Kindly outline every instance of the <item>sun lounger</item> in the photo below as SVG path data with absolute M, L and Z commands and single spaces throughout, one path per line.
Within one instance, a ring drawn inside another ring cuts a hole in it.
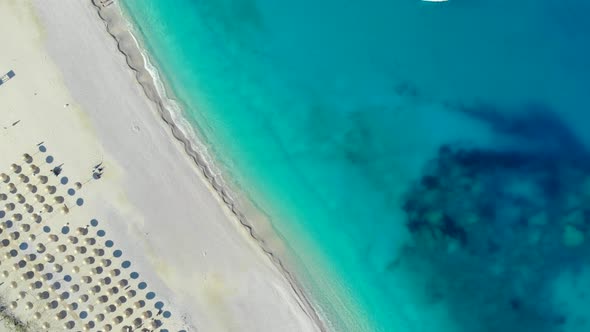
M 9 80 L 15 76 L 15 75 L 14 71 L 10 70 L 9 72 L 1 77 L 0 78 L 0 85 L 4 84 L 5 83 Z

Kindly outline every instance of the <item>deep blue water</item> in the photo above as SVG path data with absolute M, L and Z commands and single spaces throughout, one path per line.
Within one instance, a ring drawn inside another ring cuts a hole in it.
M 590 1 L 512 1 L 452 0 L 446 3 L 428 3 L 412 0 L 371 0 L 366 2 L 238 0 L 199 1 L 193 0 L 153 1 L 125 0 L 125 5 L 169 85 L 184 106 L 187 118 L 204 137 L 218 161 L 237 185 L 269 215 L 297 259 L 299 270 L 312 296 L 338 331 L 587 331 L 589 314 L 581 308 L 590 289 L 587 269 L 590 221 L 590 159 L 588 155 L 590 108 Z

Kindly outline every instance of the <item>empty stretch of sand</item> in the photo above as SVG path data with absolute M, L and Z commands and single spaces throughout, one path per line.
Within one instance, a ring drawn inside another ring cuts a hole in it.
M 317 329 L 290 284 L 224 206 L 160 117 L 155 106 L 146 96 L 90 0 L 2 0 L 0 4 L 0 76 L 12 70 L 15 76 L 0 85 L 0 173 L 6 174 L 0 183 L 2 239 L 8 239 L 0 247 L 0 300 L 5 308 L 2 314 L 3 322 L 29 324 L 31 331 L 108 330 L 119 331 L 134 324 L 157 331 L 313 331 Z M 61 171 L 57 177 L 53 172 L 57 165 Z

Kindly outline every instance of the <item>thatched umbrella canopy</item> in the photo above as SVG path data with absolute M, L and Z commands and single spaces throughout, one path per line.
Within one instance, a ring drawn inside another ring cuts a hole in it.
M 69 209 L 66 205 L 64 205 L 60 207 L 60 212 L 65 215 L 66 214 L 68 214 L 70 210 Z
M 19 181 L 21 181 L 23 183 L 28 183 L 29 181 L 29 177 L 24 174 L 19 174 L 18 179 L 19 177 Z
M 5 183 L 8 183 L 10 180 L 10 176 L 5 173 L 0 173 L 0 180 Z
M 48 177 L 44 175 L 38 175 L 37 178 L 41 184 L 46 184 L 48 181 Z
M 22 167 L 18 165 L 13 163 L 10 167 L 13 172 L 16 173 L 20 173 L 22 171 Z
M 37 166 L 33 164 L 29 166 L 29 167 L 31 174 L 35 175 L 39 173 L 40 172 L 40 168 Z
M 37 191 L 37 187 L 34 185 L 30 183 L 29 182 L 26 187 L 28 191 L 32 193 L 36 193 Z
M 31 163 L 33 160 L 32 156 L 30 154 L 26 153 L 22 156 L 23 161 L 25 161 L 27 163 Z
M 56 192 L 56 187 L 52 185 L 47 185 L 45 189 L 46 193 L 53 194 Z

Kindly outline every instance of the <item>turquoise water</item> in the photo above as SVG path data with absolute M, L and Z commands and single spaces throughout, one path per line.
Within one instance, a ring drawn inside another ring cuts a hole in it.
M 372 0 L 367 2 L 238 0 L 199 1 L 193 0 L 155 1 L 125 0 L 125 5 L 169 85 L 183 104 L 188 119 L 206 139 L 218 161 L 243 191 L 271 216 L 274 225 L 298 259 L 300 275 L 336 331 L 500 331 L 504 330 L 583 331 L 590 316 L 578 308 L 587 274 L 583 259 L 590 252 L 585 241 L 590 219 L 582 187 L 588 168 L 585 144 L 589 141 L 590 31 L 590 5 L 582 0 L 550 1 L 482 1 L 452 0 L 447 3 L 429 3 L 412 0 Z M 532 222 L 543 211 L 551 222 Z M 572 211 L 581 212 L 575 222 L 569 219 Z M 545 261 L 531 253 L 543 253 Z

